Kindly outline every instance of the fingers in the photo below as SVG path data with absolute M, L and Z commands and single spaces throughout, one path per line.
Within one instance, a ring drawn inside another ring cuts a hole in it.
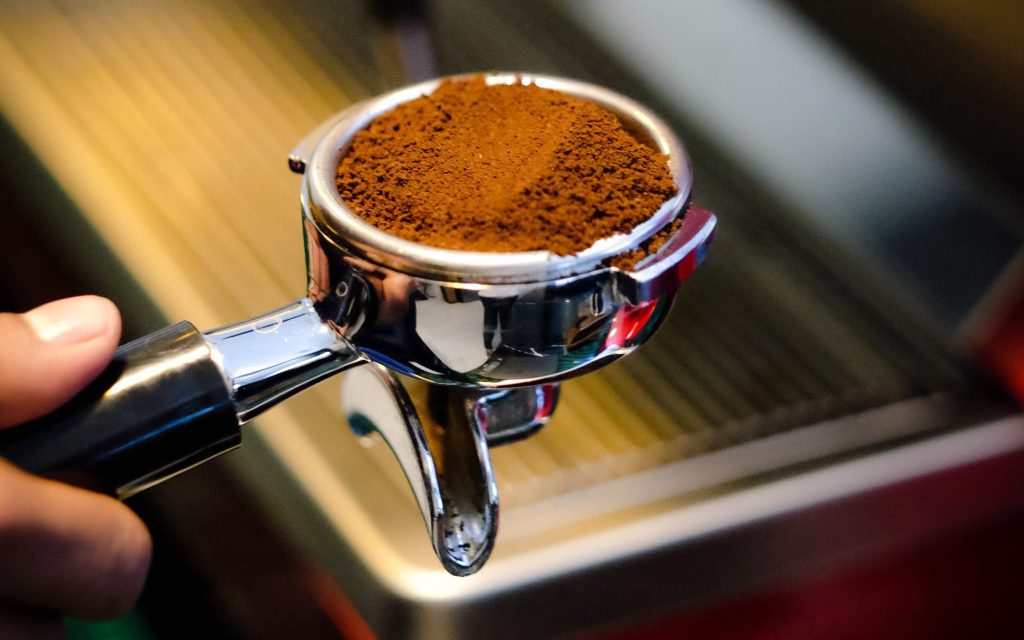
M 111 618 L 125 613 L 137 598 L 144 583 L 151 556 L 151 540 L 143 523 L 125 506 L 110 498 L 31 476 L 0 459 L 0 602 L 0 638 L 64 637 L 61 622 L 39 611 L 85 618 Z M 120 316 L 112 303 L 92 295 L 49 303 L 22 315 L 0 314 L 0 427 L 22 423 L 56 409 L 95 378 L 108 365 L 120 335 Z
M 67 637 L 61 618 L 55 614 L 0 609 L 0 638 L 7 640 L 62 640 Z
M 132 606 L 142 589 L 151 557 L 151 539 L 141 520 L 129 509 L 114 499 L 29 475 L 0 460 L 0 567 L 0 602 L 50 611 L 87 619 L 99 619 L 120 616 Z
M 36 418 L 57 408 L 96 377 L 108 364 L 120 337 L 120 316 L 115 306 L 108 300 L 95 296 L 82 296 L 49 303 L 24 314 L 0 314 L 0 427 L 15 425 Z

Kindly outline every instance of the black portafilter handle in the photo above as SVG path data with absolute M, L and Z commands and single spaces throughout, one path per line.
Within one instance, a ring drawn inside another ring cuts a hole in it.
M 63 407 L 32 422 L 0 432 L 0 456 L 29 472 L 122 498 L 241 444 L 240 426 L 228 384 L 213 357 L 210 346 L 193 324 L 181 322 L 121 346 L 101 375 Z
M 185 321 L 121 346 L 104 372 L 66 405 L 35 421 L 0 432 L 0 455 L 26 471 L 123 498 L 240 445 L 240 425 L 282 400 L 330 375 L 366 362 L 366 358 L 321 319 L 310 299 L 302 299 L 263 315 L 202 333 Z

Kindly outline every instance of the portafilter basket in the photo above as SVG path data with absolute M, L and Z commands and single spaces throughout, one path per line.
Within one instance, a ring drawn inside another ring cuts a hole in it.
M 264 315 L 203 333 L 185 321 L 121 346 L 104 374 L 66 406 L 35 422 L 0 433 L 0 455 L 29 471 L 124 498 L 241 444 L 241 425 L 278 402 L 324 378 L 357 365 L 343 384 L 343 405 L 351 426 L 361 435 L 380 432 L 394 452 L 414 492 L 439 559 L 450 574 L 467 575 L 479 569 L 491 553 L 497 529 L 497 492 L 487 448 L 526 436 L 547 422 L 557 401 L 558 382 L 612 362 L 649 339 L 667 313 L 679 285 L 701 263 L 713 238 L 715 216 L 690 204 L 691 170 L 682 144 L 659 118 L 637 103 L 607 89 L 577 81 L 541 75 L 496 73 L 485 75 L 488 84 L 526 83 L 591 100 L 615 113 L 632 134 L 666 155 L 679 192 L 633 232 L 606 238 L 574 256 L 558 256 L 547 252 L 495 253 L 455 251 L 424 246 L 386 234 L 354 215 L 337 192 L 334 173 L 353 136 L 383 112 L 435 90 L 441 79 L 410 86 L 350 107 L 316 128 L 295 149 L 288 164 L 303 176 L 301 194 L 308 277 L 306 297 Z M 610 260 L 636 248 L 682 215 L 681 227 L 658 250 L 627 270 L 608 265 Z M 420 412 L 396 373 L 429 383 Z

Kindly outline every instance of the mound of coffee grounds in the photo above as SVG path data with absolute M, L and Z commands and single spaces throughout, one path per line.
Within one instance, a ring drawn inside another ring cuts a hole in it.
M 340 195 L 355 213 L 385 232 L 426 245 L 449 249 L 498 252 L 546 250 L 559 255 L 570 255 L 586 249 L 599 239 L 628 232 L 654 214 L 677 190 L 665 157 L 629 134 L 615 115 L 590 101 L 528 84 L 487 86 L 482 77 L 442 83 L 431 95 L 409 101 L 378 117 L 355 137 L 338 166 L 336 182 Z

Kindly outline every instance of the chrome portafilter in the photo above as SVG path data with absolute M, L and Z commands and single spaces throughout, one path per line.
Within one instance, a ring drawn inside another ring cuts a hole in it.
M 497 529 L 498 499 L 488 448 L 528 436 L 548 421 L 557 402 L 559 382 L 615 361 L 650 338 L 668 311 L 678 287 L 702 261 L 714 235 L 715 216 L 690 204 L 691 172 L 684 148 L 664 123 L 644 107 L 607 89 L 571 80 L 529 74 L 487 74 L 488 84 L 529 83 L 594 101 L 617 115 L 631 133 L 667 156 L 679 192 L 632 232 L 603 239 L 572 257 L 543 252 L 493 253 L 455 251 L 424 246 L 380 232 L 350 211 L 335 188 L 335 170 L 354 135 L 384 111 L 433 91 L 441 80 L 410 86 L 353 106 L 320 125 L 301 142 L 288 160 L 293 170 L 303 174 L 301 196 L 308 274 L 307 296 L 262 316 L 203 333 L 185 321 L 120 347 L 109 369 L 71 403 L 41 420 L 0 434 L 0 454 L 29 471 L 125 497 L 240 444 L 240 425 L 281 400 L 330 375 L 360 365 L 345 377 L 342 405 L 352 427 L 360 436 L 378 432 L 393 450 L 411 486 L 441 563 L 453 575 L 469 575 L 480 568 L 492 550 Z M 611 260 L 636 249 L 681 216 L 679 228 L 658 250 L 627 269 L 610 266 Z

